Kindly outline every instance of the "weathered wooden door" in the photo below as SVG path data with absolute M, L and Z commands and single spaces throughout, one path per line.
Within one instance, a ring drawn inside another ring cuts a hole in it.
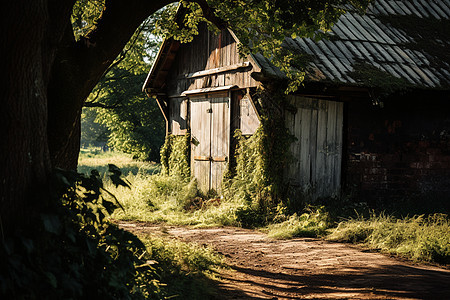
M 308 98 L 295 96 L 291 96 L 289 100 L 291 105 L 295 109 L 286 113 L 286 126 L 297 139 L 291 146 L 291 151 L 294 157 L 293 161 L 286 170 L 288 179 L 291 185 L 299 187 L 309 194 L 312 197 L 323 197 L 330 196 L 338 192 L 340 188 L 341 178 L 342 147 L 343 129 L 343 103 L 339 102 Z
M 227 168 L 230 140 L 230 99 L 227 93 L 222 94 L 212 94 L 199 96 L 190 98 L 191 107 L 190 112 L 191 134 L 192 138 L 191 149 L 191 169 L 193 176 L 197 178 L 199 189 L 205 193 L 210 190 L 214 190 L 220 193 L 223 175 Z

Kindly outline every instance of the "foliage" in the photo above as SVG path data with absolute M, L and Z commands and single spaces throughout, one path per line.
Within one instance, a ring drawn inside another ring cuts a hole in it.
M 378 249 L 384 252 L 401 256 L 417 261 L 436 262 L 446 264 L 450 264 L 450 223 L 447 215 L 441 214 L 433 214 L 426 217 L 422 215 L 400 219 L 382 214 L 378 215 L 373 214 L 370 218 L 366 219 L 363 218 L 351 219 L 341 222 L 333 232 L 327 238 L 334 241 L 342 241 L 356 243 L 361 243 L 371 248 Z
M 174 297 L 188 299 L 207 299 L 211 298 L 215 291 L 210 284 L 209 279 L 213 279 L 218 269 L 224 267 L 223 257 L 215 253 L 212 248 L 192 243 L 186 243 L 165 237 L 158 237 L 151 235 L 144 235 L 140 237 L 147 249 L 147 259 L 151 260 L 159 271 L 160 281 L 167 284 L 166 291 L 167 298 Z
M 114 109 L 109 109 L 97 108 L 97 119 L 110 130 L 108 145 L 117 150 L 122 152 L 131 154 L 138 159 L 150 161 L 159 161 L 159 150 L 163 142 L 164 132 L 164 123 L 159 109 L 156 103 L 148 99 L 144 95 L 136 93 L 145 77 L 141 75 L 121 80 L 118 84 L 109 86 L 103 89 L 108 91 L 107 101 L 115 101 L 116 97 L 126 97 L 127 99 L 121 106 Z M 116 89 L 123 88 L 119 91 Z
M 97 117 L 97 110 L 88 108 L 83 108 L 81 118 L 81 131 L 80 146 L 85 148 L 90 147 L 104 147 L 107 143 L 110 132 L 108 128 L 103 124 L 96 121 Z
M 103 12 L 105 9 L 105 0 L 98 0 L 94 1 L 90 0 L 77 0 L 74 5 L 72 14 L 71 19 L 72 26 L 74 34 L 76 40 L 78 40 L 87 34 L 94 29 Z
M 159 39 L 151 35 L 155 22 L 161 13 L 156 13 L 140 26 L 127 45 L 109 68 L 86 101 L 82 117 L 83 130 L 82 135 L 84 142 L 89 141 L 94 145 L 99 135 L 107 133 L 108 145 L 115 149 L 133 155 L 136 159 L 159 161 L 159 149 L 163 143 L 164 131 L 164 122 L 157 103 L 148 99 L 145 94 L 141 91 L 141 87 L 159 43 Z M 94 27 L 104 8 L 104 2 L 89 1 L 79 0 L 75 6 L 72 18 L 72 24 L 76 33 L 81 37 Z
M 285 95 L 263 91 L 259 91 L 256 98 L 262 107 L 261 120 L 261 125 L 251 137 L 245 137 L 237 130 L 234 137 L 238 140 L 238 146 L 236 150 L 236 165 L 235 170 L 228 172 L 235 175 L 230 179 L 225 179 L 223 193 L 226 199 L 236 202 L 240 201 L 246 205 L 237 211 L 238 219 L 244 227 L 260 226 L 266 224 L 274 215 L 276 206 L 284 199 L 285 186 L 283 182 L 283 173 L 279 171 L 289 162 L 289 146 L 293 138 L 285 127 L 283 116 L 279 113 L 285 102 Z
M 162 173 L 164 175 L 175 176 L 179 176 L 185 180 L 190 180 L 190 163 L 189 159 L 190 143 L 190 134 L 188 133 L 184 135 L 177 136 L 170 134 L 166 136 L 165 142 L 161 149 L 160 153 L 161 157 Z
M 294 237 L 316 237 L 324 235 L 326 231 L 331 225 L 328 213 L 323 206 L 317 207 L 310 207 L 305 208 L 305 212 L 299 216 L 295 213 L 283 222 L 269 225 L 268 228 L 268 236 L 273 238 L 284 239 L 288 239 Z
M 15 236 L 8 237 L 2 241 L 0 249 L 1 255 L 0 291 L 5 298 L 12 299 L 53 299 L 80 298 L 123 299 L 157 297 L 160 293 L 157 271 L 144 260 L 145 248 L 139 239 L 130 233 L 122 230 L 107 221 L 106 216 L 120 206 L 115 197 L 104 189 L 98 172 L 93 171 L 89 176 L 61 170 L 56 170 L 52 186 L 52 194 L 54 198 L 43 204 L 42 211 L 33 222 L 34 226 L 23 232 L 17 232 Z

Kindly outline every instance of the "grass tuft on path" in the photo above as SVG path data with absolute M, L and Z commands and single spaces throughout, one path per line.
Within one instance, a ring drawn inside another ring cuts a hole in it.
M 341 222 L 327 237 L 328 240 L 343 242 L 359 243 L 373 249 L 378 249 L 385 253 L 397 255 L 416 261 L 433 262 L 444 264 L 450 264 L 450 222 L 447 215 L 441 214 L 435 214 L 427 216 L 416 216 L 400 219 L 382 214 L 377 215 L 373 214 L 370 218 L 366 219 L 362 218 L 351 219 Z

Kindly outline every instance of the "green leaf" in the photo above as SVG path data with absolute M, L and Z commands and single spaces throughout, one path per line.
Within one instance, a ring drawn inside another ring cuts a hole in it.
M 41 214 L 41 220 L 43 221 L 44 229 L 48 232 L 58 235 L 61 234 L 62 226 L 61 227 L 61 222 L 58 216 L 57 215 L 47 214 Z
M 58 283 L 57 279 L 53 273 L 49 272 L 44 272 L 44 273 L 46 276 L 49 283 L 50 283 L 53 288 L 57 288 L 58 284 Z
M 119 206 L 118 207 L 115 203 L 105 200 L 103 200 L 102 203 L 104 207 L 108 213 L 109 214 L 111 215 Z

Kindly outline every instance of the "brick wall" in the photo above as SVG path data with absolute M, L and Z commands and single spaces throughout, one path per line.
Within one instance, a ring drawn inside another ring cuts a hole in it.
M 347 160 L 345 164 L 345 185 L 347 189 L 357 193 L 361 199 L 368 201 L 393 201 L 407 198 L 434 195 L 450 198 L 450 100 L 448 95 L 442 94 L 435 94 L 431 96 L 426 93 L 415 93 L 416 98 L 412 98 L 412 94 L 394 98 L 386 99 L 383 107 L 373 106 L 369 100 L 354 101 L 347 103 Z

